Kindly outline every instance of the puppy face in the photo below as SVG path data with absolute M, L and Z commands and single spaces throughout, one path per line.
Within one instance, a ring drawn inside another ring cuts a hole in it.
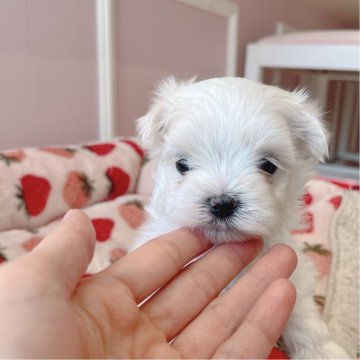
M 244 239 L 250 236 L 266 236 L 282 226 L 292 212 L 310 168 L 328 153 L 325 133 L 315 106 L 309 103 L 304 93 L 292 94 L 279 89 L 238 78 L 222 78 L 193 83 L 177 83 L 172 78 L 161 86 L 154 104 L 147 115 L 139 120 L 140 134 L 152 157 L 158 158 L 159 168 L 155 176 L 156 184 L 152 208 L 162 220 L 176 227 L 186 227 L 199 230 L 215 243 Z

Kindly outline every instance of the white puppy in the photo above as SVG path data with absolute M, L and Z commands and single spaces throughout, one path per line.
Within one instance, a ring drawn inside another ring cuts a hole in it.
M 347 354 L 330 338 L 327 328 L 319 316 L 313 300 L 314 279 L 311 264 L 304 259 L 289 231 L 298 220 L 299 198 L 315 164 L 327 157 L 327 139 L 326 132 L 320 120 L 320 113 L 304 92 L 290 92 L 239 78 L 220 78 L 197 82 L 178 82 L 171 78 L 159 86 L 153 105 L 147 115 L 139 119 L 139 132 L 144 145 L 150 152 L 150 157 L 157 159 L 156 183 L 149 209 L 149 220 L 136 246 L 158 235 L 183 227 L 202 231 L 214 244 L 230 241 L 240 241 L 255 235 L 264 238 L 265 249 L 278 242 L 290 244 L 298 254 L 298 266 L 292 278 L 297 290 L 297 301 L 283 337 L 288 352 L 294 358 L 347 358 Z

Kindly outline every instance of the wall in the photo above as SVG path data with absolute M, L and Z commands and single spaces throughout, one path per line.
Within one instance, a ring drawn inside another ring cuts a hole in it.
M 118 34 L 119 61 L 118 66 L 119 92 L 118 96 L 119 112 L 118 132 L 124 134 L 135 134 L 135 119 L 144 114 L 151 99 L 151 94 L 154 84 L 168 75 L 173 74 L 180 78 L 187 78 L 197 75 L 199 79 L 223 75 L 226 28 L 226 22 L 222 18 L 196 10 L 170 0 L 119 0 L 118 5 L 118 13 L 119 17 Z M 281 21 L 302 29 L 342 28 L 346 25 L 331 14 L 321 10 L 304 1 L 274 0 L 233 0 L 239 7 L 239 26 L 238 71 L 239 76 L 243 76 L 246 45 L 264 36 L 275 32 L 276 22 Z
M 28 146 L 69 143 L 95 139 L 97 135 L 96 43 L 95 12 L 93 1 L 83 0 L 0 0 L 0 149 Z
M 0 148 L 34 145 L 60 144 L 86 141 L 98 138 L 97 123 L 95 4 L 94 0 L 0 0 Z M 224 66 L 226 23 L 224 19 L 169 0 L 117 0 L 118 74 L 118 132 L 124 135 L 135 134 L 135 119 L 146 112 L 155 82 L 171 74 L 181 78 L 188 78 L 197 75 L 199 79 L 223 75 Z M 342 23 L 331 15 L 304 1 L 274 0 L 232 0 L 240 6 L 239 33 L 239 76 L 243 73 L 245 49 L 247 43 L 274 32 L 276 21 L 282 21 L 303 29 L 344 27 Z
M 135 133 L 134 120 L 144 114 L 147 110 L 155 83 L 171 75 L 175 75 L 181 79 L 187 79 L 196 76 L 200 79 L 222 75 L 225 68 L 226 30 L 227 23 L 225 18 L 201 11 L 170 0 L 120 0 L 117 7 L 118 23 L 118 110 L 119 117 L 118 130 L 120 134 L 131 134 Z

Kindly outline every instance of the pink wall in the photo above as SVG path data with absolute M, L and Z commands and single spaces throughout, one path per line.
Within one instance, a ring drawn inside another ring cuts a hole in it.
M 96 50 L 95 35 L 95 11 L 92 0 L 0 0 L 0 149 L 24 146 L 69 143 L 90 140 L 97 137 Z
M 32 145 L 60 144 L 81 142 L 97 138 L 97 105 L 95 0 L 0 0 L 0 149 Z M 226 23 L 224 19 L 181 4 L 171 0 L 117 0 L 118 72 L 118 133 L 131 136 L 135 131 L 135 119 L 143 114 L 148 108 L 154 83 L 171 74 L 181 78 L 187 78 L 197 75 L 199 79 L 224 75 Z M 345 27 L 342 23 L 329 14 L 316 8 L 306 1 L 272 0 L 232 0 L 239 5 L 240 12 L 239 27 L 239 75 L 243 74 L 245 50 L 246 44 L 274 32 L 276 22 L 281 21 L 302 29 Z
M 226 22 L 223 18 L 182 5 L 171 0 L 119 0 L 118 5 L 118 69 L 119 89 L 118 98 L 119 112 L 118 131 L 122 134 L 135 134 L 135 120 L 146 112 L 151 99 L 151 94 L 155 83 L 171 74 L 179 78 L 187 78 L 197 75 L 199 79 L 224 75 L 224 64 L 226 29 Z M 276 22 L 281 21 L 302 29 L 341 28 L 345 25 L 332 15 L 313 6 L 305 1 L 273 0 L 233 0 L 239 7 L 239 26 L 238 71 L 239 76 L 243 76 L 246 45 L 264 36 L 275 32 Z
M 122 134 L 134 134 L 134 120 L 144 114 L 148 108 L 154 84 L 172 74 L 181 79 L 191 78 L 195 76 L 200 79 L 222 75 L 225 68 L 226 30 L 227 23 L 225 19 L 170 0 L 119 0 L 118 5 L 118 98 L 118 106 L 119 116 L 118 131 Z

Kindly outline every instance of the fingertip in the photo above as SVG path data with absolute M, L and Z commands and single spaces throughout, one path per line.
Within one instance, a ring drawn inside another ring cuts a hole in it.
M 287 261 L 291 267 L 291 273 L 295 269 L 297 265 L 298 259 L 296 252 L 292 247 L 288 245 L 283 243 L 279 243 L 272 246 L 269 251 L 274 252 L 276 252 L 278 257 L 282 259 L 286 259 Z
M 279 303 L 284 304 L 288 307 L 292 309 L 295 304 L 297 293 L 295 285 L 288 279 L 284 278 L 277 278 L 270 286 L 268 290 L 272 292 L 272 296 L 277 298 Z
M 71 230 L 79 234 L 81 238 L 87 239 L 87 243 L 86 241 L 90 260 L 93 256 L 96 239 L 96 235 L 94 227 L 90 219 L 87 214 L 82 211 L 78 209 L 70 209 L 65 215 L 62 221 L 62 224 L 71 228 Z
M 70 224 L 75 227 L 81 229 L 88 232 L 89 237 L 93 238 L 95 241 L 95 230 L 91 221 L 87 214 L 82 211 L 78 209 L 70 209 L 65 215 L 63 219 L 63 223 Z
M 95 232 L 91 222 L 87 215 L 83 212 L 79 210 L 70 210 L 64 217 L 62 222 L 52 231 L 27 255 L 27 259 L 33 264 L 32 267 L 36 273 L 40 270 L 42 274 L 45 268 L 46 276 L 42 277 L 46 280 L 49 276 L 52 280 L 49 290 L 71 293 L 77 285 L 81 277 L 86 271 L 93 257 L 95 246 Z

